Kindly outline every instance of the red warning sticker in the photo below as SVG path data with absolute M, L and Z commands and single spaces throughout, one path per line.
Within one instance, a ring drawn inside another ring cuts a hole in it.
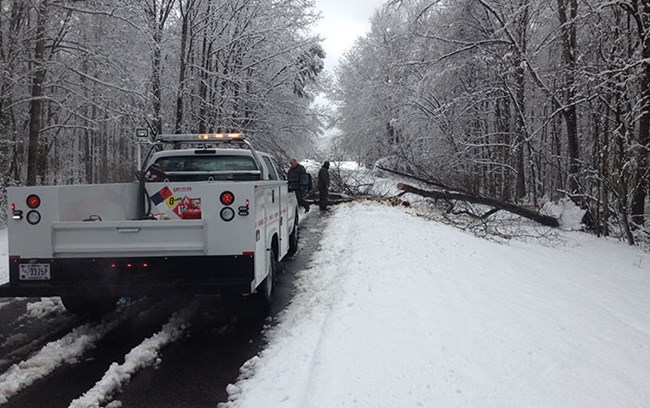
M 177 205 L 173 208 L 173 212 L 181 218 L 184 219 L 201 219 L 201 198 L 192 198 L 185 196 L 179 200 Z
M 164 188 L 159 191 L 161 192 L 159 192 L 163 199 L 166 199 L 173 195 L 172 191 L 168 188 L 170 187 L 165 186 Z

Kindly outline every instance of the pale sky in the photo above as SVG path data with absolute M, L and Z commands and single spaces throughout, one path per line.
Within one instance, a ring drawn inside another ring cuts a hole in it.
M 333 73 L 333 69 L 342 55 L 353 45 L 355 40 L 369 30 L 370 26 L 369 20 L 376 10 L 385 0 L 315 0 L 316 8 L 322 12 L 322 18 L 318 25 L 314 30 L 318 34 L 324 38 L 323 46 L 327 55 L 325 62 L 325 67 L 329 72 Z

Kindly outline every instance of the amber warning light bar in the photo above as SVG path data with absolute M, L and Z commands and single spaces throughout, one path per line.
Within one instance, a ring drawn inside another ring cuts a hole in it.
M 156 140 L 169 143 L 180 142 L 197 142 L 197 143 L 209 141 L 218 141 L 222 142 L 235 141 L 241 141 L 245 139 L 241 133 L 205 133 L 203 134 L 162 134 L 157 136 Z

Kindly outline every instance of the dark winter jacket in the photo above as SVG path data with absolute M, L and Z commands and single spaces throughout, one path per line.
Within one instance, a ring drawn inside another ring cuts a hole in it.
M 300 182 L 300 176 L 307 173 L 305 167 L 298 163 L 295 167 L 290 167 L 287 173 L 288 184 L 297 190 L 299 186 Z
M 330 181 L 330 176 L 328 170 L 329 166 L 324 166 L 320 168 L 318 175 L 318 179 L 317 186 L 319 191 L 326 191 L 329 189 Z

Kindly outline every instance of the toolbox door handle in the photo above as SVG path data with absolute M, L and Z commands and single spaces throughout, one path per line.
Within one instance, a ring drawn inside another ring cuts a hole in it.
M 123 233 L 137 233 L 141 230 L 140 229 L 139 227 L 121 227 L 123 228 L 118 227 L 118 232 Z

